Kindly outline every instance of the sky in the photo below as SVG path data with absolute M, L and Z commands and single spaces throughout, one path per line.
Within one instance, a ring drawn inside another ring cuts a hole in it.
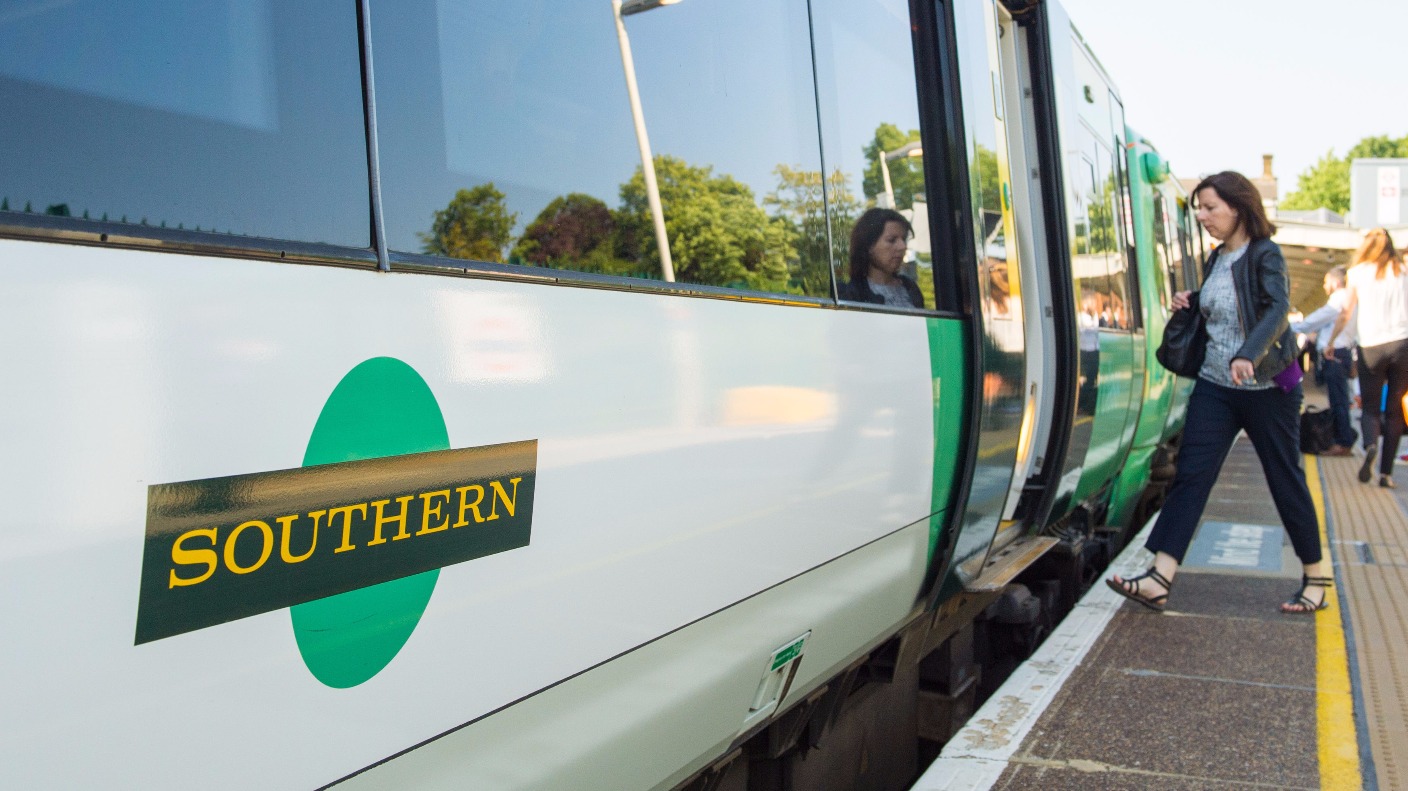
M 1117 85 L 1125 105 L 1127 123 L 1155 144 L 1181 179 L 1229 169 L 1260 176 L 1263 154 L 1272 154 L 1282 197 L 1296 188 L 1297 176 L 1332 148 L 1338 156 L 1364 137 L 1372 135 L 1408 136 L 1408 2 L 1401 0 L 1275 0 L 1181 0 L 1155 3 L 1147 0 L 1059 0 Z

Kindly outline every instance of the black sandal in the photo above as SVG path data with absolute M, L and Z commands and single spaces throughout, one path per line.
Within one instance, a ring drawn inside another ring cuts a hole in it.
M 1152 566 L 1143 574 L 1116 582 L 1112 579 L 1105 580 L 1108 587 L 1128 599 L 1157 612 L 1163 612 L 1171 587 L 1171 583 Z M 1139 593 L 1139 581 L 1149 579 L 1165 588 L 1165 593 L 1157 596 L 1146 596 Z
M 1327 577 L 1311 577 L 1303 575 L 1301 588 L 1293 597 L 1282 605 L 1281 612 L 1287 614 L 1313 614 L 1328 607 L 1328 589 L 1333 588 L 1333 578 Z M 1312 585 L 1322 587 L 1322 596 L 1318 603 L 1311 600 L 1305 595 L 1306 588 Z M 1286 609 L 1290 607 L 1300 609 Z

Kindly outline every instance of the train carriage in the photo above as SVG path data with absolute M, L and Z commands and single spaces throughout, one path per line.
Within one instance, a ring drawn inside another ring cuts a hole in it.
M 1116 88 L 1057 3 L 972 0 L 631 0 L 611 3 L 202 0 L 184 4 L 21 4 L 0 13 L 0 216 L 0 325 L 5 335 L 3 578 L 3 778 L 14 787 L 105 787 L 904 788 L 960 719 L 1042 635 L 1160 496 L 1159 475 L 1173 463 L 1186 387 L 1152 362 L 1172 289 L 1196 285 L 1198 252 L 1186 200 L 1149 143 L 1127 129 Z M 924 304 L 905 309 L 857 301 L 849 289 L 852 227 L 872 207 L 897 210 L 913 227 L 904 265 Z

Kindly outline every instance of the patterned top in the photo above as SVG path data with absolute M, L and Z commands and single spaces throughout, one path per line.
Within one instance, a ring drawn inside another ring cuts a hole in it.
M 872 292 L 882 298 L 885 305 L 889 306 L 909 308 L 915 307 L 902 282 L 897 280 L 890 284 L 881 284 L 869 279 L 868 284 Z
M 1199 304 L 1206 321 L 1208 337 L 1205 359 L 1198 376 L 1220 386 L 1244 390 L 1264 390 L 1274 386 L 1274 382 L 1245 382 L 1240 385 L 1234 384 L 1230 372 L 1230 364 L 1246 339 L 1239 315 L 1238 297 L 1232 273 L 1232 265 L 1247 253 L 1248 245 L 1235 250 L 1220 250 L 1212 270 L 1200 293 Z

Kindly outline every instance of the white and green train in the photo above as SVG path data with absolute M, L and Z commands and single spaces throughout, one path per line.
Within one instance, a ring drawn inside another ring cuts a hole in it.
M 796 789 L 905 788 L 961 718 L 1035 644 L 1158 502 L 1176 451 L 1186 387 L 1152 361 L 1173 291 L 1195 286 L 1201 251 L 1184 196 L 1149 143 L 1127 129 L 1117 91 L 1057 3 L 1044 0 L 643 0 L 558 3 L 473 0 L 196 0 L 184 3 L 0 2 L 0 322 L 3 369 L 0 655 L 0 782 L 13 788 Z M 896 308 L 853 298 L 849 263 L 856 219 L 872 207 L 896 209 L 912 227 L 902 269 L 923 305 Z

